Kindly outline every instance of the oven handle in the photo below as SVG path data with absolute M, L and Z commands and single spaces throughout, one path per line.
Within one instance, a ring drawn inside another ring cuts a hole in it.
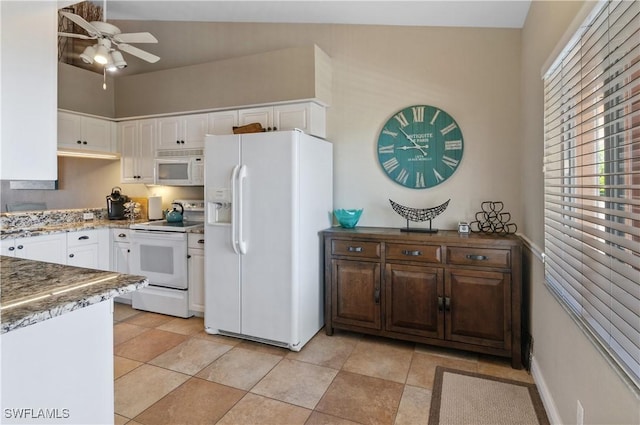
M 231 197 L 231 245 L 235 253 L 239 255 L 240 253 L 237 246 L 236 230 L 237 210 L 236 198 L 237 196 L 236 191 L 236 187 L 237 175 L 241 165 L 235 165 L 232 171 L 231 176 L 231 188 L 232 192 Z
M 238 173 L 238 247 L 240 254 L 245 255 L 247 252 L 247 243 L 244 239 L 243 224 L 243 192 L 244 182 L 247 176 L 247 169 L 246 165 L 242 165 Z
M 136 239 L 160 239 L 165 240 L 169 239 L 182 240 L 185 238 L 186 233 L 182 232 L 163 231 L 139 230 L 132 230 L 132 240 L 135 236 Z

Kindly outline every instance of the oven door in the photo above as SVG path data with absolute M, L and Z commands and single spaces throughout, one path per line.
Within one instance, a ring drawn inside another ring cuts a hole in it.
M 178 289 L 188 289 L 187 260 L 187 233 L 173 232 L 134 230 L 131 233 L 131 253 L 130 266 L 132 274 L 146 276 L 152 285 Z

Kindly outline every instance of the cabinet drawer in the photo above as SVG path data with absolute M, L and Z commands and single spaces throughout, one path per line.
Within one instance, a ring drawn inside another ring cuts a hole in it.
M 112 240 L 115 242 L 129 242 L 130 240 L 130 231 L 131 230 L 127 229 L 113 228 L 115 229 L 111 229 L 112 236 Z
M 448 264 L 471 265 L 487 267 L 495 267 L 506 268 L 511 267 L 510 250 L 498 249 L 477 248 L 457 247 L 448 247 Z
M 80 231 L 76 231 L 67 233 L 67 246 L 70 247 L 78 246 L 82 246 L 90 244 L 98 244 L 98 232 L 94 229 L 90 230 Z
M 195 249 L 204 249 L 204 242 L 205 244 L 204 234 L 198 233 L 188 233 L 188 248 Z
M 332 240 L 331 251 L 333 256 L 350 256 L 374 258 L 380 258 L 380 243 L 376 242 L 372 242 L 352 240 Z
M 416 261 L 435 263 L 441 263 L 441 247 L 438 245 L 426 245 L 406 244 L 388 243 L 386 246 L 386 260 L 393 260 Z

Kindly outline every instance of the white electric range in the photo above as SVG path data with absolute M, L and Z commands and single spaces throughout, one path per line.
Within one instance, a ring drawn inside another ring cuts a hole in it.
M 131 246 L 130 269 L 132 274 L 146 276 L 150 282 L 149 286 L 132 293 L 132 308 L 187 318 L 193 314 L 188 309 L 189 301 L 188 272 L 187 239 L 187 232 L 199 228 L 203 228 L 204 222 L 204 200 L 176 200 L 172 203 L 180 203 L 184 209 L 182 222 L 153 221 L 131 225 Z

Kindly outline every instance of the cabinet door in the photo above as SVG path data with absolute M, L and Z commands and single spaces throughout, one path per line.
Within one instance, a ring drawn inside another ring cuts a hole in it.
M 80 116 L 63 112 L 58 112 L 57 125 L 57 139 L 58 137 L 57 146 L 65 148 L 72 148 L 76 149 L 82 146 L 81 142 L 81 123 Z
M 182 147 L 184 142 L 183 119 L 180 117 L 168 117 L 166 118 L 160 118 L 157 122 L 158 134 L 157 149 L 174 149 Z
M 97 243 L 68 248 L 67 264 L 71 266 L 81 267 L 95 269 L 99 269 L 99 247 Z
M 106 120 L 99 119 L 88 117 L 81 117 L 81 125 L 82 147 L 89 150 L 98 151 L 111 152 L 114 150 L 111 145 L 111 122 Z
M 114 242 L 112 246 L 112 261 L 111 270 L 120 273 L 129 274 L 130 270 L 129 263 L 130 243 Z
M 154 160 L 156 144 L 156 131 L 157 125 L 155 119 L 151 119 L 147 120 L 139 120 L 139 133 L 136 168 L 138 177 L 136 182 L 141 183 L 154 183 Z
M 381 293 L 381 265 L 377 262 L 373 262 L 342 260 L 332 260 L 332 322 L 337 323 L 376 329 L 381 329 L 381 307 L 380 303 Z
M 198 114 L 196 115 L 188 115 L 183 118 L 184 134 L 184 143 L 181 147 L 188 148 L 204 148 L 204 138 L 208 130 L 208 121 L 207 114 Z
M 386 291 L 385 295 L 386 315 L 385 326 L 387 330 L 409 334 L 442 339 L 444 335 L 443 269 L 437 268 L 401 265 L 387 263 L 385 271 L 385 285 Z
M 67 250 L 66 241 L 66 234 L 61 233 L 59 234 L 47 235 L 24 238 L 18 238 L 14 240 L 16 257 L 40 261 L 62 264 L 66 264 L 65 254 Z
M 137 170 L 138 130 L 138 125 L 137 121 L 118 123 L 118 141 L 120 146 L 121 158 L 121 181 L 124 183 L 133 183 L 137 182 Z
M 238 125 L 241 126 L 253 123 L 260 123 L 264 129 L 273 130 L 273 107 L 263 107 L 261 108 L 253 108 L 243 109 L 238 111 Z
M 445 284 L 445 296 L 448 300 L 446 310 L 446 339 L 454 341 L 505 349 L 511 349 L 511 275 L 507 273 L 452 269 L 447 274 Z
M 306 102 L 297 104 L 279 105 L 273 107 L 273 126 L 279 130 L 288 130 L 299 129 L 309 134 L 321 137 L 326 137 L 326 112 L 324 107 L 312 102 Z
M 208 116 L 208 134 L 219 135 L 229 135 L 233 134 L 233 127 L 238 125 L 238 111 L 224 111 L 209 113 Z
M 196 312 L 204 312 L 204 249 L 189 249 L 188 252 L 189 256 L 188 271 L 189 297 L 189 310 Z

